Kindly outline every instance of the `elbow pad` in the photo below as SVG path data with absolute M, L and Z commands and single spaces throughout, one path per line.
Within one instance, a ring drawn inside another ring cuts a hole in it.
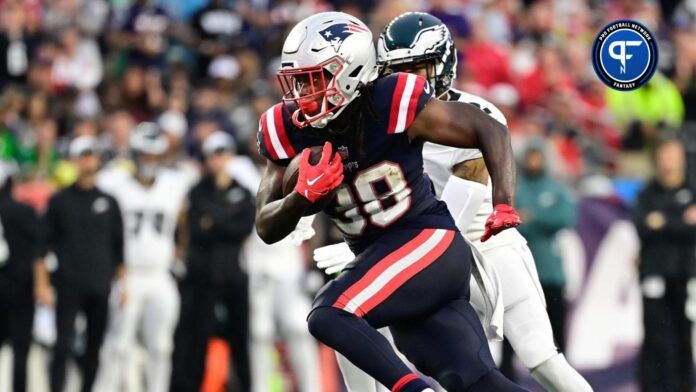
M 460 231 L 464 233 L 468 230 L 469 226 L 479 210 L 489 192 L 488 186 L 472 181 L 463 179 L 451 174 L 443 189 L 441 196 L 441 200 L 445 202 Z

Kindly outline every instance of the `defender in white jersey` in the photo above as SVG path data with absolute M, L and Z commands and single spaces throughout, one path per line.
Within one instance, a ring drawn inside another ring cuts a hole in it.
M 170 269 L 176 258 L 175 231 L 190 184 L 189 175 L 161 166 L 161 158 L 167 147 L 167 140 L 154 123 L 141 123 L 135 129 L 130 141 L 135 161 L 135 173 L 131 174 L 123 169 L 115 168 L 102 173 L 98 180 L 100 188 L 115 197 L 119 203 L 123 216 L 125 235 L 125 264 L 127 268 L 126 287 L 128 299 L 122 307 L 114 306 L 103 352 L 103 358 L 96 389 L 100 391 L 118 391 L 123 389 L 122 383 L 126 383 L 125 390 L 144 390 L 135 386 L 140 377 L 127 377 L 127 366 L 132 360 L 137 338 L 141 338 L 147 353 L 145 369 L 146 390 L 150 392 L 166 392 L 169 388 L 173 336 L 179 313 L 179 294 Z
M 524 238 L 513 227 L 481 242 L 486 220 L 493 211 L 490 179 L 487 173 L 481 152 L 477 150 L 461 149 L 426 143 L 423 150 L 424 168 L 433 183 L 437 196 L 446 202 L 460 230 L 471 244 L 476 257 L 475 267 L 472 271 L 471 302 L 479 315 L 489 340 L 500 340 L 504 332 L 518 356 L 537 381 L 550 391 L 592 391 L 590 385 L 568 363 L 562 354 L 556 348 L 533 258 Z M 477 106 L 500 122 L 506 124 L 505 116 L 491 103 L 479 97 L 451 88 L 456 68 L 456 54 L 448 28 L 438 19 L 426 13 L 405 13 L 389 23 L 380 37 L 378 48 L 379 59 L 386 71 L 419 73 L 430 81 L 440 99 L 464 102 Z M 344 243 L 315 250 L 315 257 L 320 267 L 330 267 L 332 272 L 342 269 L 344 263 L 354 258 Z M 379 385 L 345 359 L 338 357 L 349 390 L 353 392 L 367 392 L 381 390 Z

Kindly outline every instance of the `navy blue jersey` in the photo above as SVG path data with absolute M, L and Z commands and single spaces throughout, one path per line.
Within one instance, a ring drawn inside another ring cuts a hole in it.
M 291 113 L 292 107 L 285 107 L 280 103 L 272 107 L 261 116 L 258 138 L 258 145 L 261 154 L 277 164 L 287 166 L 291 160 L 305 148 L 322 145 L 329 140 L 344 159 L 344 181 L 337 190 L 335 200 L 323 211 L 331 217 L 355 252 L 359 253 L 388 230 L 396 228 L 422 229 L 427 228 L 457 229 L 444 203 L 435 198 L 430 181 L 423 173 L 422 142 L 410 142 L 405 131 L 432 97 L 433 91 L 424 78 L 413 74 L 397 73 L 379 79 L 366 89 L 360 100 L 370 100 L 373 110 L 369 110 L 365 102 L 354 102 L 350 105 L 363 105 L 356 117 L 356 129 L 340 134 L 325 129 L 299 128 L 292 124 Z M 374 110 L 374 114 L 364 112 Z

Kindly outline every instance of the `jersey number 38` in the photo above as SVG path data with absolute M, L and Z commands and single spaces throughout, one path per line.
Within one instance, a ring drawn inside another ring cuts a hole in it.
M 367 224 L 368 219 L 373 225 L 380 227 L 388 226 L 400 218 L 411 206 L 411 190 L 408 186 L 402 170 L 398 164 L 388 161 L 384 161 L 361 172 L 355 178 L 352 184 L 344 184 L 339 187 L 336 193 L 336 201 L 338 205 L 335 209 L 339 216 L 333 220 L 346 235 L 361 235 Z

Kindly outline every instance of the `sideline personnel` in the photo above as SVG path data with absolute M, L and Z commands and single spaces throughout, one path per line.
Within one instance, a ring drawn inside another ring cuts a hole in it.
M 87 392 L 91 390 L 99 363 L 99 351 L 102 344 L 108 313 L 108 300 L 114 276 L 121 280 L 125 273 L 123 265 L 123 230 L 121 214 L 116 199 L 96 189 L 95 178 L 101 164 L 96 139 L 86 136 L 75 138 L 70 144 L 69 154 L 78 168 L 78 178 L 75 184 L 57 193 L 51 198 L 45 217 L 45 252 L 53 251 L 58 259 L 58 268 L 49 279 L 45 263 L 37 264 L 37 292 L 50 293 L 52 284 L 56 294 L 56 329 L 57 335 L 50 371 L 51 392 L 62 392 L 66 369 L 66 361 L 71 349 L 75 333 L 74 326 L 77 313 L 83 312 L 87 321 L 87 340 L 85 352 L 77 361 L 82 371 L 82 391 Z M 121 302 L 125 302 L 125 293 L 121 289 Z

